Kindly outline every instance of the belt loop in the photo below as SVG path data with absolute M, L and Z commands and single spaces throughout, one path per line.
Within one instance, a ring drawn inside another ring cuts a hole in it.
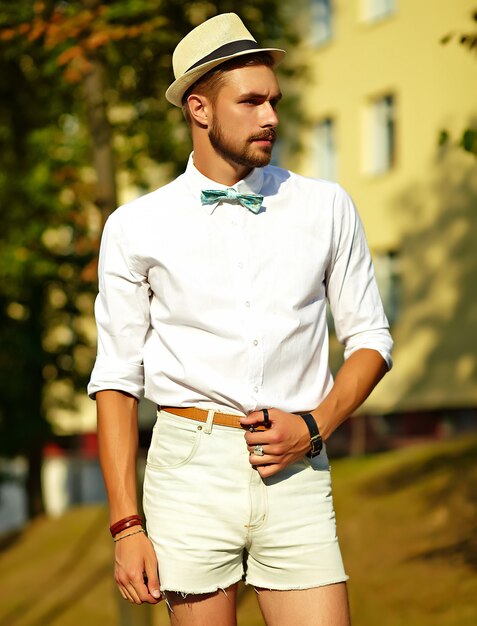
M 206 434 L 211 434 L 212 430 L 215 413 L 215 410 L 208 410 L 208 414 L 207 418 L 203 432 Z

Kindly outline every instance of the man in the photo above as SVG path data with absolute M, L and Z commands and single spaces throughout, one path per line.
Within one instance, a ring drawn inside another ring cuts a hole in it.
M 99 334 L 98 355 L 88 391 L 97 401 L 100 456 L 110 504 L 111 529 L 116 545 L 116 580 L 123 597 L 133 603 L 155 603 L 165 595 L 173 625 L 234 625 L 237 583 L 243 576 L 255 589 L 267 626 L 349 625 L 345 574 L 336 535 L 328 462 L 322 442 L 361 404 L 391 365 L 391 342 L 360 221 L 349 197 L 337 184 L 305 178 L 269 165 L 278 122 L 276 107 L 282 95 L 273 69 L 285 53 L 278 49 L 261 49 L 236 14 L 223 14 L 204 22 L 181 41 L 172 57 L 176 79 L 165 95 L 173 105 L 182 106 L 191 129 L 194 150 L 184 174 L 168 185 L 116 210 L 105 227 L 100 255 L 100 291 L 95 308 Z M 144 535 L 136 503 L 135 462 L 137 443 L 137 399 L 145 395 L 159 405 L 145 472 L 144 500 L 148 537 Z M 338 338 L 345 344 L 345 361 L 333 383 L 329 368 L 325 300 L 330 302 Z

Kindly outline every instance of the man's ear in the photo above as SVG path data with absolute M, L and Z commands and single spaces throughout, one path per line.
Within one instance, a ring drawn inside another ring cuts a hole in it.
M 204 128 L 208 128 L 210 121 L 209 117 L 210 115 L 210 104 L 206 96 L 199 94 L 191 94 L 187 99 L 191 119 L 195 121 L 200 126 Z

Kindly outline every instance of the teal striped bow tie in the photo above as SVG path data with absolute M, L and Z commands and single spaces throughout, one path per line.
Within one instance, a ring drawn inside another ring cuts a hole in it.
M 256 214 L 258 213 L 262 205 L 264 197 L 258 194 L 241 194 L 231 187 L 225 190 L 201 190 L 201 200 L 202 204 L 212 204 L 221 200 L 236 200 L 243 206 Z

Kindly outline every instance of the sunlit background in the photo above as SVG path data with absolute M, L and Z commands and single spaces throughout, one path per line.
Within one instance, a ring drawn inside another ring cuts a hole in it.
M 174 0 L 0 0 L 0 626 L 157 626 L 168 623 L 164 607 L 128 607 L 115 590 L 112 578 L 112 549 L 95 433 L 95 405 L 84 392 L 94 359 L 96 334 L 93 315 L 97 250 L 104 220 L 117 206 L 171 180 L 184 166 L 192 147 L 181 112 L 163 98 L 172 79 L 171 52 L 187 31 L 218 12 L 237 11 L 261 44 L 284 47 L 290 52 L 278 72 L 284 97 L 273 163 L 308 176 L 332 179 L 345 187 L 357 204 L 366 231 L 383 300 L 395 340 L 394 367 L 359 412 L 333 435 L 328 447 L 333 463 L 335 501 L 355 626 L 475 626 L 477 622 L 477 182 L 477 0 L 252 0 L 212 2 Z M 242 588 L 239 599 L 239 625 L 262 626 L 253 591 Z M 139 483 L 155 411 L 149 402 L 140 405 Z M 339 367 L 343 352 L 332 335 L 332 368 Z

